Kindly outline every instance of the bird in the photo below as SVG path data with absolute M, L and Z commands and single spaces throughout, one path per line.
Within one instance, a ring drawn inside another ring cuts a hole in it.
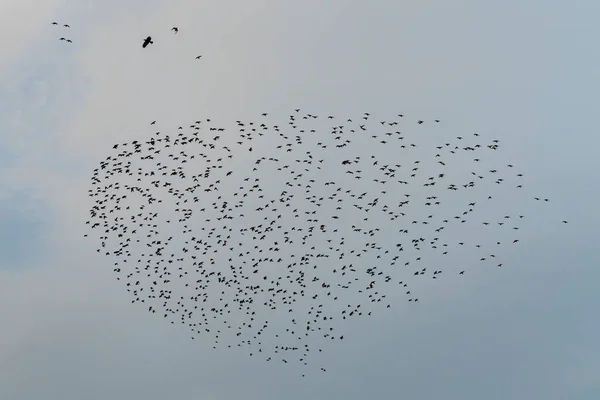
M 59 24 L 55 21 L 50 24 L 54 25 L 58 25 Z
M 63 27 L 69 28 L 71 27 L 67 24 L 64 24 Z
M 195 59 L 199 59 L 203 56 L 199 55 L 195 57 Z
M 152 44 L 153 42 L 151 38 L 151 36 L 148 36 L 144 41 L 142 47 L 145 48 L 149 45 L 147 44 Z
M 171 30 L 175 32 L 176 35 L 178 32 L 178 28 L 177 27 L 173 27 Z
M 273 112 L 258 113 L 250 119 L 225 122 L 199 115 L 148 136 L 142 131 L 137 139 L 115 143 L 90 175 L 90 217 L 86 219 L 85 239 L 97 241 L 96 251 L 106 256 L 116 279 L 131 296 L 131 302 L 152 305 L 151 311 L 167 322 L 189 330 L 192 338 L 211 340 L 214 348 L 245 347 L 250 355 L 287 364 L 293 357 L 306 368 L 315 364 L 311 356 L 326 350 L 325 345 L 316 348 L 309 339 L 351 340 L 343 320 L 360 317 L 372 318 L 401 300 L 413 305 L 424 300 L 417 294 L 423 278 L 439 286 L 448 274 L 462 280 L 473 261 L 501 266 L 504 258 L 514 252 L 509 243 L 518 243 L 518 232 L 503 225 L 507 218 L 515 229 L 529 221 L 504 201 L 525 178 L 511 172 L 487 157 L 486 135 L 455 138 L 443 133 L 422 133 L 428 124 L 416 127 L 417 118 L 372 117 L 367 112 L 343 117 L 294 109 L 280 120 Z M 533 194 L 525 196 L 532 202 Z

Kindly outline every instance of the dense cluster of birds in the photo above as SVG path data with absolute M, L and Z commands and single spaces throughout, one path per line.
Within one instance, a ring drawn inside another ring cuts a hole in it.
M 72 40 L 68 38 L 64 37 L 60 37 L 59 39 L 60 41 L 64 41 L 68 43 L 72 43 Z M 58 27 L 59 25 L 59 23 L 55 21 L 54 20 L 51 24 Z M 62 27 L 65 28 L 70 28 L 70 25 L 66 24 L 63 24 Z
M 214 346 L 247 347 L 250 355 L 307 365 L 311 354 L 321 352 L 329 341 L 344 339 L 344 319 L 370 316 L 379 308 L 391 308 L 403 298 L 417 305 L 419 285 L 463 276 L 470 266 L 502 268 L 504 256 L 516 247 L 525 217 L 517 209 L 530 200 L 546 203 L 548 198 L 530 196 L 523 188 L 524 176 L 502 158 L 499 140 L 485 140 L 477 133 L 450 137 L 439 120 L 412 120 L 401 114 L 381 121 L 366 113 L 350 119 L 310 114 L 295 109 L 284 124 L 270 123 L 266 112 L 255 121 L 239 121 L 226 127 L 203 117 L 170 133 L 159 129 L 140 140 L 113 145 L 113 152 L 92 173 L 90 233 L 98 233 L 98 253 L 113 258 L 116 277 L 126 285 L 134 303 L 145 303 L 150 312 L 191 329 L 192 338 L 213 336 Z

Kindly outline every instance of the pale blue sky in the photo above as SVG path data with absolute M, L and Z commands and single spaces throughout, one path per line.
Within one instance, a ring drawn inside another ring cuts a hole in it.
M 43 255 L 46 250 L 44 237 L 47 233 L 46 228 L 47 224 L 51 223 L 51 215 L 37 215 L 32 212 L 35 208 L 39 212 L 48 211 L 43 209 L 44 205 L 35 202 L 25 193 L 12 192 L 9 198 L 0 200 L 0 251 L 0 267 L 13 269 L 28 268 L 33 263 L 37 264 L 43 261 Z
M 599 144 L 595 118 L 600 88 L 597 44 L 599 3 L 592 1 L 457 1 L 271 1 L 251 2 L 232 0 L 215 3 L 188 0 L 141 2 L 49 0 L 35 9 L 33 0 L 8 0 L 0 4 L 0 44 L 5 51 L 0 66 L 0 349 L 0 399 L 225 399 L 467 399 L 600 399 L 600 325 L 598 321 L 600 260 L 597 250 Z M 548 204 L 512 204 L 528 215 L 527 240 L 510 255 L 511 267 L 467 276 L 426 288 L 418 308 L 399 305 L 393 313 L 382 313 L 368 326 L 361 320 L 348 322 L 346 340 L 332 344 L 324 357 L 329 373 L 298 379 L 298 372 L 235 353 L 212 351 L 211 346 L 189 340 L 187 332 L 150 316 L 143 307 L 135 305 L 115 281 L 110 266 L 83 237 L 89 205 L 87 194 L 90 173 L 115 143 L 149 136 L 149 121 L 157 119 L 166 126 L 178 126 L 200 117 L 232 122 L 268 111 L 285 121 L 292 108 L 349 117 L 368 112 L 389 116 L 397 113 L 441 119 L 451 132 L 477 132 L 501 139 L 508 158 L 526 175 L 528 192 L 552 199 Z M 52 20 L 71 24 L 72 46 L 58 42 Z M 151 34 L 156 44 L 141 50 L 140 40 Z M 168 30 L 175 25 L 181 29 L 176 37 Z M 568 226 L 553 222 L 568 219 Z

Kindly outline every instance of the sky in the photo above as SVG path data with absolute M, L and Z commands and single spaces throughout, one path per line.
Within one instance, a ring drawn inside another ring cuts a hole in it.
M 0 9 L 0 253 L 0 398 L 5 399 L 220 399 L 361 399 L 368 398 L 453 399 L 597 399 L 600 395 L 600 323 L 598 319 L 600 264 L 594 233 L 600 218 L 596 207 L 599 140 L 594 128 L 600 85 L 596 39 L 600 34 L 596 21 L 600 5 L 595 1 L 511 0 L 499 3 L 472 1 L 327 1 L 139 1 L 1 0 Z M 109 154 L 113 143 L 148 138 L 152 119 L 172 128 L 203 117 L 228 122 L 252 119 L 266 111 L 285 122 L 293 108 L 347 118 L 367 112 L 383 116 L 402 113 L 424 119 L 439 118 L 451 132 L 476 132 L 501 139 L 509 158 L 527 177 L 527 192 L 552 200 L 545 205 L 522 205 L 531 214 L 526 241 L 509 255 L 512 267 L 477 273 L 425 288 L 417 308 L 404 303 L 366 323 L 348 321 L 345 340 L 332 343 L 323 358 L 329 371 L 300 379 L 293 369 L 234 352 L 214 350 L 210 344 L 191 341 L 186 330 L 153 317 L 143 306 L 135 305 L 114 278 L 110 262 L 82 237 L 91 204 L 87 195 L 92 171 Z M 143 50 L 140 42 L 151 34 L 155 43 Z M 72 45 L 57 40 L 63 33 L 73 40 Z M 69 29 L 50 25 L 53 20 L 71 25 Z

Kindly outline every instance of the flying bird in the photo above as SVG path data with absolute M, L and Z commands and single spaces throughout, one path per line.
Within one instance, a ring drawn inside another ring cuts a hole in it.
M 152 44 L 153 42 L 151 38 L 151 36 L 148 36 L 144 41 L 142 47 L 145 48 L 149 45 L 147 44 Z
M 178 32 L 178 28 L 177 27 L 173 27 L 171 30 L 175 32 L 176 35 Z

